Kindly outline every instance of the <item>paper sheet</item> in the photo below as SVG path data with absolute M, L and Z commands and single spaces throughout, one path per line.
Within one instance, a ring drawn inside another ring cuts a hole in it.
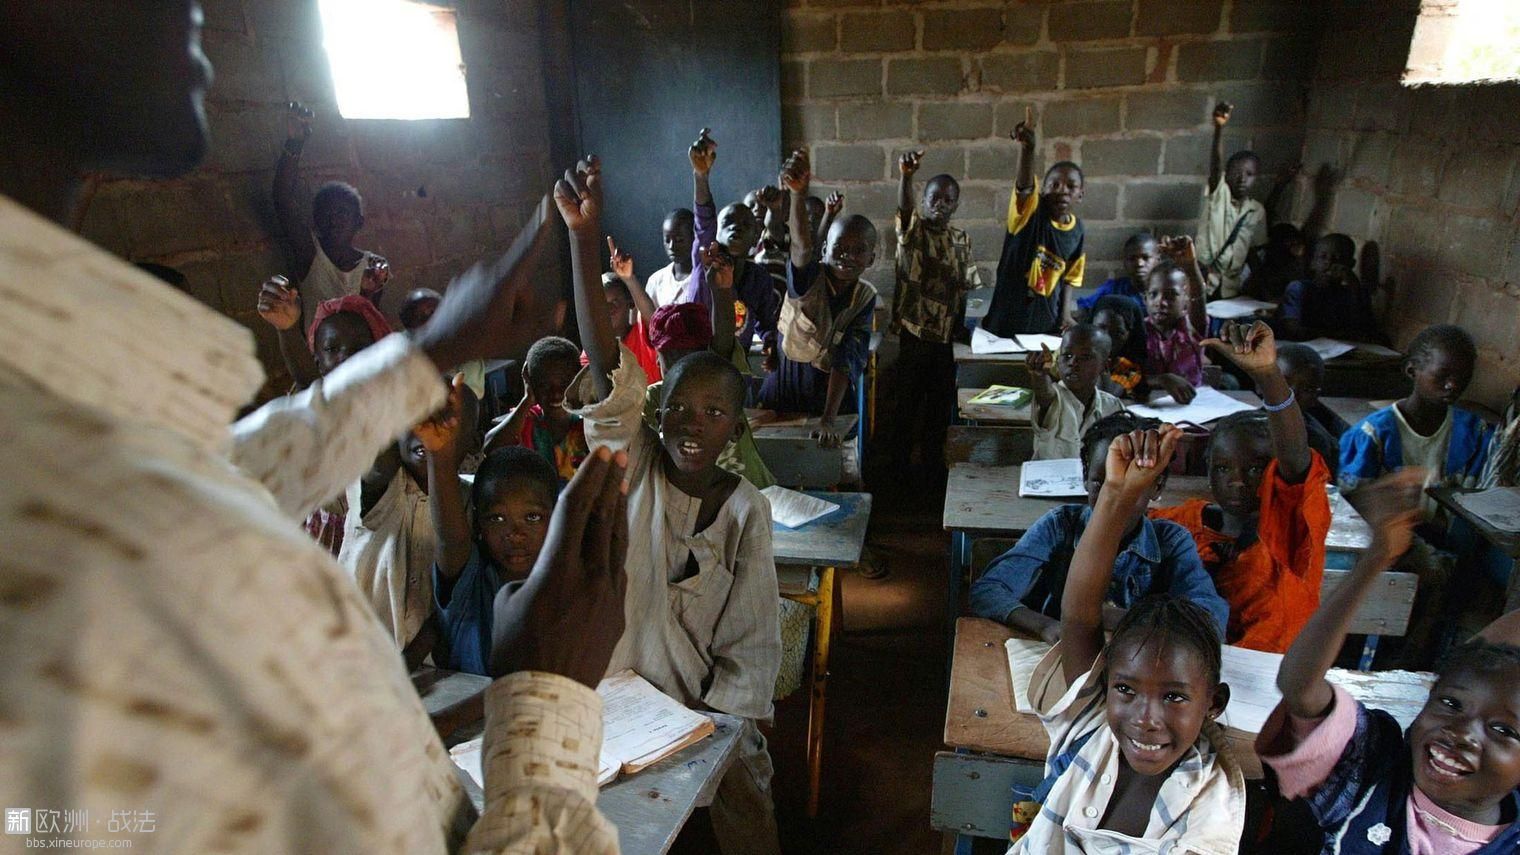
M 688 742 L 694 732 L 705 729 L 709 734 L 714 730 L 711 719 L 681 705 L 631 670 L 624 670 L 601 681 L 596 691 L 603 701 L 603 740 L 599 765 L 604 775 L 609 768 L 614 778 L 617 770 L 625 765 L 642 766 L 659 757 L 664 749 Z
M 456 765 L 470 776 L 478 786 L 484 789 L 483 770 L 483 735 L 454 746 L 449 751 L 451 758 Z
M 1481 518 L 1497 529 L 1507 532 L 1520 532 L 1520 488 L 1493 488 L 1471 493 L 1458 493 L 1454 495 L 1454 501 L 1473 514 Z
M 1215 389 L 1206 386 L 1197 388 L 1194 400 L 1186 405 L 1178 404 L 1170 395 L 1160 394 L 1153 396 L 1149 404 L 1129 404 L 1127 410 L 1139 416 L 1155 418 L 1171 423 L 1186 422 L 1202 425 L 1233 413 L 1257 409 L 1253 405 L 1230 397 Z
M 1035 352 L 1045 348 L 1054 353 L 1059 351 L 1062 339 L 1058 335 L 1035 334 L 1021 334 L 1014 337 L 1022 351 Z
M 1206 313 L 1209 317 L 1225 320 L 1237 319 L 1255 316 L 1258 312 L 1269 313 L 1276 309 L 1276 304 L 1245 297 L 1238 297 L 1208 301 L 1206 305 Z
M 1058 498 L 1085 497 L 1087 493 L 1084 483 L 1080 458 L 1065 458 L 1024 462 L 1021 467 L 1019 494 L 1021 497 Z
M 1010 638 L 1004 643 L 1009 663 L 1015 707 L 1018 712 L 1034 713 L 1035 710 L 1028 696 L 1028 685 L 1030 676 L 1037 665 L 1051 649 L 1052 645 L 1042 641 L 1020 638 Z
M 1302 342 L 1320 355 L 1323 360 L 1327 361 L 1343 355 L 1356 349 L 1357 345 L 1324 337 Z
M 971 342 L 972 353 L 979 355 L 1022 352 L 1023 348 L 1013 339 L 998 337 L 979 326 L 972 331 Z
M 1032 398 L 1032 391 L 1026 388 L 1001 385 L 994 384 L 976 395 L 968 399 L 967 403 L 979 405 L 1018 407 L 1026 406 Z
M 790 529 L 794 529 L 839 510 L 840 505 L 776 485 L 761 490 L 770 503 L 773 522 Z

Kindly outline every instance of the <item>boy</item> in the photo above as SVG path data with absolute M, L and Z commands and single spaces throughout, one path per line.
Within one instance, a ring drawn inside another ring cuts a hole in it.
M 656 307 L 679 302 L 691 271 L 692 259 L 692 247 L 695 239 L 694 226 L 694 214 L 690 209 L 678 208 L 669 212 L 662 223 L 662 239 L 669 263 L 650 275 L 645 287 L 646 292 Z
M 1026 109 L 1026 119 L 1015 127 L 1011 137 L 1022 146 L 1015 189 L 1009 203 L 1006 234 L 997 271 L 994 293 L 982 327 L 1002 338 L 1024 333 L 1055 333 L 1072 321 L 1072 289 L 1081 286 L 1085 265 L 1084 226 L 1072 211 L 1083 198 L 1083 177 L 1080 167 L 1069 161 L 1058 162 L 1047 171 L 1038 196 L 1034 193 L 1033 162 L 1036 137 Z
M 878 232 L 868 219 L 856 215 L 834 222 L 821 258 L 816 260 L 811 237 L 806 230 L 804 202 L 811 176 L 807 153 L 796 151 L 786 161 L 780 178 L 792 194 L 790 222 L 794 237 L 791 243 L 788 292 L 776 334 L 778 343 L 775 364 L 763 382 L 759 394 L 761 406 L 779 412 L 801 412 L 820 416 L 814 435 L 823 447 L 838 447 L 842 436 L 834 424 L 837 414 L 854 410 L 854 397 L 846 394 L 862 376 L 868 356 L 872 317 L 878 296 L 875 288 L 860 275 L 874 263 Z
M 419 329 L 430 320 L 442 299 L 442 295 L 436 290 L 429 288 L 416 288 L 407 293 L 398 311 L 398 317 L 403 329 L 410 333 Z M 485 384 L 486 366 L 484 360 L 475 360 L 456 367 L 458 372 L 463 374 L 465 383 L 471 390 L 478 400 L 485 396 Z
M 1374 340 L 1378 337 L 1370 297 L 1353 270 L 1356 244 L 1345 234 L 1333 233 L 1316 240 L 1309 261 L 1309 279 L 1291 282 L 1287 287 L 1274 319 L 1285 339 L 1306 340 L 1324 336 L 1363 341 Z
M 1166 238 L 1162 243 L 1167 259 L 1152 268 L 1147 280 L 1145 329 L 1146 341 L 1145 379 L 1150 386 L 1162 389 L 1180 403 L 1192 401 L 1197 387 L 1204 385 L 1203 360 L 1200 331 L 1208 329 L 1203 296 L 1203 279 L 1190 238 Z
M 556 187 L 555 200 L 569 230 L 577 315 L 590 363 L 573 385 L 567 400 L 584 419 L 591 442 L 628 452 L 627 626 L 608 671 L 631 668 L 682 703 L 723 711 L 747 720 L 740 737 L 740 757 L 721 782 L 711 810 L 714 829 L 724 853 L 779 852 L 770 788 L 771 763 L 756 722 L 772 715 L 771 699 L 780 665 L 779 596 L 771 547 L 770 505 L 754 486 L 717 466 L 718 455 L 741 431 L 744 390 L 742 377 L 728 360 L 711 353 L 694 353 L 675 365 L 666 379 L 658 432 L 646 428 L 641 417 L 646 385 L 635 359 L 615 341 L 605 312 L 595 311 L 601 204 L 599 165 L 593 160 L 566 174 Z
M 1159 246 L 1154 236 L 1147 232 L 1138 232 L 1126 240 L 1123 249 L 1126 276 L 1109 278 L 1097 287 L 1092 293 L 1077 300 L 1077 307 L 1091 318 L 1091 313 L 1098 300 L 1111 294 L 1132 299 L 1139 308 L 1144 306 L 1144 284 L 1150 270 L 1160 258 Z
M 926 183 L 917 211 L 912 200 L 912 179 L 920 165 L 923 151 L 904 153 L 899 160 L 896 267 L 897 286 L 893 296 L 891 331 L 898 333 L 900 342 L 896 421 L 897 438 L 892 445 L 896 471 L 906 472 L 915 440 L 921 440 L 922 461 L 943 464 L 942 450 L 954 403 L 955 374 L 951 339 L 963 325 L 966 293 L 982 284 L 979 268 L 974 263 L 968 234 L 949 223 L 959 205 L 960 186 L 949 174 L 936 175 Z M 921 409 L 923 429 L 916 430 Z
M 1207 294 L 1212 298 L 1233 298 L 1240 294 L 1242 277 L 1250 251 L 1267 243 L 1266 211 L 1261 203 L 1248 196 L 1260 169 L 1260 160 L 1254 152 L 1242 150 L 1232 154 L 1226 163 L 1223 153 L 1223 131 L 1231 116 L 1233 105 L 1221 101 L 1216 104 L 1212 117 L 1214 129 L 1208 179 L 1204 194 L 1204 209 L 1197 241 L 1197 251 L 1207 275 Z
M 1229 644 L 1276 653 L 1284 653 L 1318 606 L 1331 515 L 1326 490 L 1331 474 L 1322 459 L 1311 451 L 1297 397 L 1278 367 L 1274 336 L 1265 321 L 1247 325 L 1229 322 L 1222 326 L 1220 338 L 1205 341 L 1240 367 L 1253 380 L 1265 404 L 1262 410 L 1233 414 L 1214 424 L 1207 455 L 1211 497 L 1151 511 L 1152 518 L 1171 520 L 1187 529 L 1198 545 L 1199 555 L 1231 609 L 1225 640 Z
M 483 452 L 489 453 L 499 447 L 520 445 L 534 450 L 551 463 L 562 480 L 568 481 L 588 453 L 584 424 L 565 408 L 565 393 L 579 370 L 580 350 L 567 339 L 551 336 L 536 341 L 525 356 L 523 371 L 524 396 L 516 408 L 486 434 Z
M 1034 396 L 1033 429 L 1034 437 L 1033 460 L 1079 457 L 1083 435 L 1098 421 L 1124 409 L 1122 402 L 1115 396 L 1097 387 L 1109 363 L 1111 341 L 1105 332 L 1088 324 L 1077 324 L 1064 332 L 1056 367 L 1060 379 L 1054 382 L 1051 373 L 1052 354 L 1046 349 L 1030 353 L 1027 360 Z
M 1073 552 L 1089 520 L 1104 483 L 1108 448 L 1115 438 L 1159 426 L 1159 422 L 1123 412 L 1102 419 L 1083 435 L 1080 453 L 1088 497 L 1087 505 L 1066 504 L 1042 516 L 1014 547 L 994 561 L 970 589 L 971 610 L 977 615 L 1038 636 L 1053 644 L 1059 640 L 1062 593 Z M 1227 624 L 1229 610 L 1200 562 L 1196 547 L 1186 530 L 1172 522 L 1148 519 L 1141 508 L 1135 508 L 1125 528 L 1106 602 L 1123 610 L 1150 592 L 1169 592 L 1195 601 L 1213 616 L 1221 633 Z M 1152 501 L 1161 494 L 1167 477 L 1163 474 L 1155 486 Z
M 1318 453 L 1330 469 L 1333 478 L 1339 473 L 1339 440 L 1349 426 L 1319 399 L 1324 377 L 1324 363 L 1319 354 L 1307 345 L 1291 342 L 1279 342 L 1277 346 L 1277 367 L 1292 389 L 1305 419 L 1310 447 Z

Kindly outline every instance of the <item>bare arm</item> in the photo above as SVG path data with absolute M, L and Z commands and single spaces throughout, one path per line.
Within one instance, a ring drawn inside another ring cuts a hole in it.
M 606 239 L 613 271 L 629 290 L 631 299 L 641 319 L 647 323 L 651 320 L 657 307 L 647 293 L 635 273 L 633 257 L 620 250 L 610 235 Z
M 1274 184 L 1264 204 L 1268 224 L 1279 222 L 1278 209 L 1282 198 L 1288 187 L 1292 185 L 1302 168 L 1302 164 L 1296 163 L 1286 169 Z
M 430 512 L 436 536 L 434 558 L 440 575 L 450 580 L 455 579 L 468 561 L 472 542 L 471 527 L 466 515 L 458 473 L 459 461 L 459 440 L 463 432 L 460 419 L 462 374 L 455 378 L 445 410 L 413 429 L 427 451 L 428 491 Z M 447 602 L 448 597 L 440 594 L 440 601 Z
M 830 193 L 825 204 L 825 213 L 820 222 L 818 230 L 815 236 L 815 247 L 822 247 L 827 241 L 827 237 L 834 221 L 842 210 L 844 203 L 844 197 L 842 193 L 835 191 Z
M 311 132 L 312 111 L 292 101 L 287 114 L 287 139 L 276 167 L 272 192 L 277 225 L 285 238 L 293 273 L 303 276 L 310 267 L 315 255 L 315 247 L 304 212 L 304 206 L 300 196 L 300 159 L 305 143 Z
M 273 276 L 261 285 L 256 304 L 259 315 L 277 331 L 277 338 L 283 360 L 298 388 L 304 389 L 317 379 L 318 374 L 313 356 L 301 331 L 301 304 L 298 293 L 283 276 Z
M 910 151 L 900 156 L 899 163 L 898 210 L 899 222 L 906 225 L 911 219 L 914 208 L 913 195 L 913 177 L 920 165 L 924 151 Z
M 1324 225 L 1328 217 L 1329 209 L 1342 174 L 1330 164 L 1321 164 L 1314 181 L 1315 189 L 1311 208 L 1305 219 L 1301 230 L 1304 239 L 1309 245 L 1324 233 Z
M 1009 627 L 1037 637 L 1051 644 L 1060 639 L 1060 621 L 1049 617 L 1038 611 L 1024 606 L 1019 606 L 1008 614 L 1006 622 Z
M 1221 101 L 1216 104 L 1212 116 L 1214 128 L 1211 150 L 1208 180 L 1208 188 L 1211 192 L 1216 189 L 1223 175 L 1224 154 L 1222 133 L 1225 126 L 1228 122 L 1233 108 L 1231 104 Z
M 1028 353 L 1025 360 L 1030 378 L 1030 384 L 1035 400 L 1035 424 L 1043 424 L 1049 407 L 1056 401 L 1057 393 L 1049 371 L 1054 359 L 1053 354 L 1043 344 L 1040 351 Z
M 575 306 L 582 345 L 586 352 L 591 370 L 590 375 L 596 401 L 604 400 L 612 391 L 611 373 L 619 364 L 620 354 L 601 292 L 599 269 L 599 246 L 602 240 L 600 218 L 602 201 L 599 162 L 593 158 L 578 164 L 576 170 L 568 170 L 555 187 L 555 200 L 569 231 Z
M 688 155 L 693 167 L 694 202 L 697 206 L 710 205 L 714 202 L 710 187 L 710 171 L 716 160 L 716 142 L 712 139 L 708 128 L 703 128 L 698 139 L 689 147 Z
M 1292 391 L 1277 365 L 1275 339 L 1270 326 L 1259 320 L 1249 325 L 1232 322 L 1224 324 L 1219 338 L 1206 339 L 1203 343 L 1231 360 L 1250 376 L 1267 404 L 1276 406 L 1289 401 Z M 1311 460 L 1304 417 L 1299 405 L 1295 399 L 1287 408 L 1268 412 L 1269 426 L 1279 474 L 1286 483 L 1300 483 L 1307 475 Z
M 1036 138 L 1029 109 L 1026 107 L 1025 121 L 1018 124 L 1011 133 L 1012 139 L 1021 145 L 1015 185 L 1015 198 L 1020 204 L 1036 191 L 1033 173 L 1033 166 Z
M 1488 642 L 1520 646 L 1520 609 L 1501 616 L 1489 624 L 1478 636 Z
M 522 425 L 535 402 L 531 385 L 524 369 L 523 376 L 524 395 L 518 405 L 509 413 L 507 417 L 490 429 L 485 435 L 481 452 L 487 454 L 499 448 L 517 445 L 522 429 Z
M 799 268 L 806 267 L 813 258 L 813 236 L 808 230 L 805 202 L 811 178 L 809 158 L 806 152 L 799 150 L 793 152 L 784 163 L 780 178 L 782 183 L 791 194 L 788 222 L 792 237 L 790 248 L 790 259 L 793 266 Z
M 733 263 L 715 242 L 701 250 L 702 264 L 709 282 L 712 286 L 711 324 L 713 333 L 712 350 L 725 358 L 730 358 L 734 350 L 736 338 L 735 325 L 735 294 L 733 286 Z

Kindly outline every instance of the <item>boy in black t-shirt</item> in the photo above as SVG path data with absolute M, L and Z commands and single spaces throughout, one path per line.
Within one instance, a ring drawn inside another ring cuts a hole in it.
M 981 326 L 999 337 L 1033 333 L 1057 333 L 1072 320 L 1074 302 L 1070 290 L 1081 285 L 1085 264 L 1083 223 L 1072 212 L 1083 196 L 1083 176 L 1080 168 L 1069 160 L 1056 163 L 1047 172 L 1037 197 L 1032 175 L 1036 133 L 1027 118 L 1016 126 L 1011 135 L 1022 147 L 1016 186 L 1009 206 L 1007 226 L 992 302 Z

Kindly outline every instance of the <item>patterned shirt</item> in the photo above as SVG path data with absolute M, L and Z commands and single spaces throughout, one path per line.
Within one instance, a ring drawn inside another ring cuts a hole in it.
M 927 342 L 948 343 L 964 311 L 963 301 L 967 292 L 982 285 L 980 270 L 972 259 L 970 240 L 963 230 L 953 226 L 933 227 L 924 222 L 915 210 L 906 223 L 898 213 L 898 240 L 896 254 L 896 288 L 893 299 L 893 329 L 903 330 Z
M 1030 193 L 1021 200 L 1016 191 L 1010 200 L 1007 221 L 1007 230 L 997 271 L 994 293 L 982 326 L 1001 338 L 1023 333 L 1052 333 L 1058 331 L 1067 287 L 1081 287 L 1085 268 L 1084 225 L 1073 213 L 1061 221 L 1053 220 L 1037 193 Z
M 1148 315 L 1144 321 L 1147 355 L 1145 373 L 1150 376 L 1168 373 L 1178 374 L 1196 388 L 1204 385 L 1203 366 L 1203 352 L 1199 336 L 1193 332 L 1189 320 L 1183 319 L 1168 332 L 1162 332 Z

